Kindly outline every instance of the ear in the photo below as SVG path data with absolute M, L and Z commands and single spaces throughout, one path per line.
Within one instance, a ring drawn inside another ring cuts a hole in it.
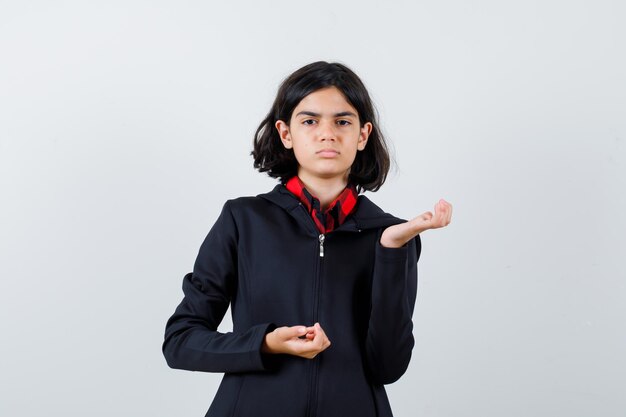
M 289 129 L 289 126 L 285 122 L 281 120 L 276 120 L 275 126 L 279 134 L 279 136 L 283 144 L 286 149 L 291 149 L 293 146 Z
M 359 139 L 357 145 L 357 149 L 360 151 L 364 150 L 365 147 L 367 143 L 368 138 L 371 132 L 373 127 L 371 122 L 367 122 L 360 128 Z

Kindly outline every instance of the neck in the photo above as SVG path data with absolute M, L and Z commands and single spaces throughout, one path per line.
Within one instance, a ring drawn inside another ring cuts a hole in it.
M 335 200 L 348 184 L 348 172 L 346 172 L 344 176 L 338 177 L 322 178 L 308 175 L 303 171 L 298 172 L 298 176 L 304 184 L 306 188 L 311 194 L 319 199 L 321 208 L 322 210 L 326 210 L 331 203 Z

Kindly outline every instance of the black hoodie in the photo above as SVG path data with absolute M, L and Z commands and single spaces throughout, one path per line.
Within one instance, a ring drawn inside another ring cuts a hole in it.
M 162 350 L 168 365 L 177 369 L 225 373 L 206 416 L 219 417 L 333 417 L 391 417 L 392 413 L 383 384 L 393 383 L 406 371 L 414 344 L 412 316 L 417 292 L 417 263 L 422 248 L 419 235 L 400 248 L 387 248 L 380 245 L 380 235 L 387 226 L 406 221 L 384 212 L 364 195 L 359 196 L 355 210 L 340 227 L 322 236 L 299 199 L 279 183 L 271 192 L 252 197 L 242 197 L 226 201 L 217 220 L 202 244 L 192 272 L 185 275 L 182 286 L 184 297 L 167 323 Z M 332 344 L 313 359 L 284 354 L 262 354 L 261 348 L 265 334 L 279 326 L 310 325 L 319 322 Z M 216 331 L 231 303 L 233 332 L 224 333 Z

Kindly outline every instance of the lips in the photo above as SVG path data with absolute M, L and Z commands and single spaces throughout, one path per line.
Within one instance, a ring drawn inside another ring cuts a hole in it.
M 330 149 L 323 149 L 317 152 L 318 155 L 325 157 L 333 157 L 339 154 L 340 153 L 336 150 L 332 149 L 328 148 Z

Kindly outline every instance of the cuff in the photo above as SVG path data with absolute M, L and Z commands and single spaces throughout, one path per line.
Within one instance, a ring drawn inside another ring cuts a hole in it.
M 408 242 L 402 246 L 398 248 L 392 248 L 383 246 L 380 242 L 380 236 L 378 236 L 376 244 L 376 259 L 386 261 L 405 261 L 408 257 Z
M 265 335 L 277 328 L 277 325 L 273 323 L 265 323 L 255 326 L 256 328 L 253 347 L 251 352 L 253 356 L 252 361 L 258 365 L 259 369 L 265 371 L 273 369 L 275 366 L 275 362 L 272 357 L 274 355 L 263 353 L 261 349 L 265 338 Z

